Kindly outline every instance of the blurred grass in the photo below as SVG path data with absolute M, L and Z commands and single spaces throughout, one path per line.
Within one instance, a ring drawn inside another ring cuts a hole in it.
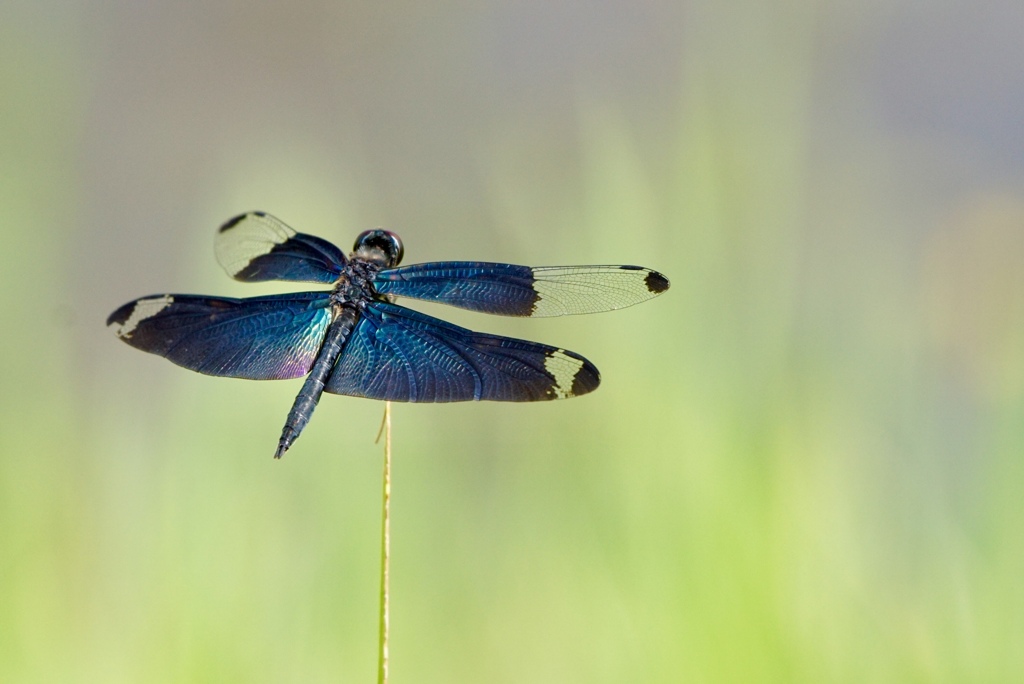
M 506 321 L 445 310 L 445 318 L 476 328 L 557 343 L 585 354 L 602 369 L 604 387 L 590 398 L 538 406 L 472 405 L 394 407 L 392 680 L 452 682 L 1014 681 L 1020 678 L 1024 619 L 1021 483 L 1024 304 L 1021 269 L 1024 198 L 1012 184 L 965 193 L 939 208 L 916 198 L 934 157 L 900 152 L 880 132 L 835 141 L 836 159 L 822 159 L 812 125 L 815 26 L 801 9 L 756 16 L 738 28 L 705 7 L 709 38 L 689 40 L 673 138 L 659 139 L 633 124 L 614 98 L 581 94 L 577 107 L 578 166 L 543 161 L 549 140 L 511 113 L 475 139 L 492 230 L 401 228 L 410 260 L 474 258 L 540 263 L 624 261 L 662 269 L 674 282 L 666 296 L 636 309 L 570 320 Z M 83 181 L 74 172 L 84 123 L 74 54 L 8 31 L 0 48 L 3 150 L 0 161 L 5 249 L 0 312 L 9 323 L 0 342 L 0 546 L 0 681 L 307 682 L 372 679 L 375 660 L 380 453 L 373 444 L 382 405 L 327 396 L 306 433 L 281 464 L 269 459 L 298 382 L 256 383 L 203 378 L 116 345 L 92 314 L 148 292 L 153 280 L 81 311 L 66 302 L 85 229 L 76 216 Z M 345 247 L 359 228 L 380 223 L 384 192 L 359 173 L 362 150 L 339 162 L 309 140 L 224 162 L 219 185 L 188 205 L 196 225 L 176 235 L 169 288 L 235 295 L 270 291 L 227 283 L 211 257 L 212 226 L 235 210 L 260 207 Z M 724 34 L 747 41 L 739 56 L 713 38 Z M 84 356 L 81 347 L 117 346 L 110 356 Z

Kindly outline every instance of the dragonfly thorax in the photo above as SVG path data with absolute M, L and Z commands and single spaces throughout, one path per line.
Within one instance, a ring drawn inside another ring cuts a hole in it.
M 351 259 L 342 267 L 342 272 L 339 279 L 335 282 L 331 297 L 337 304 L 356 304 L 376 298 L 376 292 L 373 284 L 373 280 L 382 267 L 379 263 L 365 260 L 353 254 Z

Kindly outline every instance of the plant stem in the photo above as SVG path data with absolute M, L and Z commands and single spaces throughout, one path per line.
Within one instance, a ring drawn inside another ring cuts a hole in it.
M 390 524 L 390 476 L 391 454 L 391 402 L 385 402 L 384 423 L 385 436 L 383 473 L 381 561 L 381 581 L 379 615 L 378 684 L 386 684 L 388 680 L 389 599 Z

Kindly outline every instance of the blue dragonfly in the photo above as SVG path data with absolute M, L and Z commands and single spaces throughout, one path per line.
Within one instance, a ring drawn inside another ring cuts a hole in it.
M 215 243 L 216 258 L 230 276 L 245 283 L 276 280 L 323 283 L 332 289 L 239 299 L 194 295 L 164 294 L 138 298 L 111 313 L 106 323 L 125 343 L 202 374 L 259 380 L 307 377 L 286 419 L 274 458 L 281 458 L 306 426 L 323 392 L 382 400 L 412 402 L 447 402 L 479 400 L 526 402 L 574 397 L 594 391 L 601 381 L 597 368 L 581 355 L 559 347 L 472 331 L 393 303 L 396 297 L 420 299 L 503 316 L 543 317 L 600 312 L 626 307 L 654 297 L 669 289 L 668 278 L 651 269 L 621 265 L 532 267 L 486 262 L 437 262 L 399 266 L 405 249 L 395 233 L 380 228 L 360 233 L 349 256 L 327 240 L 297 232 L 266 212 L 254 211 L 234 217 L 219 228 Z

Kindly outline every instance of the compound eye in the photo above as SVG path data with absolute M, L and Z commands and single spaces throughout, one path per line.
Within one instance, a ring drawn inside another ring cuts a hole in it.
M 404 248 L 401 240 L 397 234 L 383 229 L 375 229 L 362 232 L 357 238 L 354 247 L 356 255 L 361 258 L 379 263 L 386 268 L 397 266 L 401 261 L 404 255 Z

